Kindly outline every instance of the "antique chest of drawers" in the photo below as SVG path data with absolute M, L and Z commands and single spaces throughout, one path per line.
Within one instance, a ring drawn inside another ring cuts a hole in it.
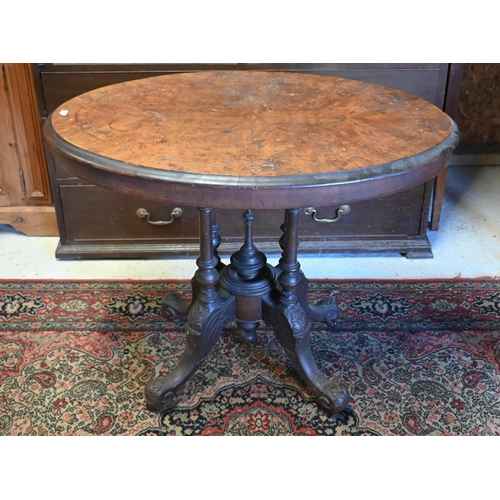
M 60 234 L 60 243 L 56 252 L 57 258 L 137 258 L 170 255 L 174 256 L 195 255 L 198 249 L 198 210 L 187 207 L 172 207 L 111 192 L 75 177 L 55 162 L 46 148 L 47 157 Z M 158 64 L 47 64 L 32 64 L 38 99 L 40 117 L 42 121 L 58 106 L 67 100 L 89 90 L 118 82 L 151 76 L 186 71 L 200 71 L 214 69 L 286 71 L 315 73 L 360 80 L 392 87 L 420 97 L 444 109 L 448 90 L 449 64 Z M 343 214 L 332 199 L 332 206 L 310 213 L 302 212 L 300 226 L 300 252 L 307 253 L 400 253 L 413 258 L 433 257 L 427 235 L 433 190 L 433 181 L 394 195 L 351 204 Z M 268 253 L 279 252 L 278 240 L 281 235 L 279 228 L 283 215 L 281 211 L 270 210 L 255 214 L 255 241 L 262 250 Z M 230 253 L 240 247 L 243 230 L 242 212 L 219 210 L 217 216 L 222 225 L 220 254 Z M 334 222 L 319 222 L 315 219 L 339 219 Z M 172 223 L 161 225 L 149 223 L 159 220 Z

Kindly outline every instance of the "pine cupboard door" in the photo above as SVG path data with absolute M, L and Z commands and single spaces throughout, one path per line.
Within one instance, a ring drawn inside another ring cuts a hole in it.
M 52 205 L 52 198 L 42 139 L 40 123 L 38 118 L 32 73 L 28 64 L 1 64 L 0 87 L 0 224 L 7 224 L 28 235 L 58 235 L 55 211 Z
M 19 161 L 17 152 L 9 101 L 5 81 L 2 81 L 0 87 L 0 207 L 8 207 L 12 205 L 24 205 L 24 200 L 18 170 Z

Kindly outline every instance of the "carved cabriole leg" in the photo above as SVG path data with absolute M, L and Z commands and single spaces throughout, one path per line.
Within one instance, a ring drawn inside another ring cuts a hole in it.
M 297 298 L 303 309 L 308 319 L 313 320 L 319 320 L 324 319 L 328 325 L 333 328 L 335 327 L 335 321 L 339 315 L 339 310 L 334 299 L 325 299 L 320 301 L 313 305 L 308 302 L 308 291 L 309 283 L 304 273 L 299 268 L 299 281 L 296 288 L 296 292 Z M 281 227 L 283 234 L 279 241 L 282 252 L 284 251 L 286 243 L 286 230 L 287 220 L 285 215 L 285 221 Z M 276 268 L 278 275 L 281 273 L 282 269 L 280 263 Z
M 199 288 L 195 276 L 194 276 L 191 281 L 192 298 L 190 302 L 186 300 L 178 294 L 174 293 L 170 293 L 166 295 L 162 302 L 162 313 L 165 318 L 176 317 L 187 319 L 188 314 L 191 307 L 195 303 L 199 293 Z M 213 210 L 211 214 L 212 239 L 214 255 L 217 260 L 216 270 L 220 273 L 225 266 L 221 261 L 217 250 L 221 243 L 221 239 L 219 234 L 220 226 L 216 221 L 215 211 Z
M 318 403 L 329 412 L 338 413 L 345 409 L 349 401 L 349 396 L 346 388 L 342 385 L 329 380 L 319 370 L 313 358 L 310 345 L 310 329 L 304 309 L 297 296 L 297 289 L 301 281 L 300 265 L 297 259 L 298 237 L 298 225 L 300 209 L 287 209 L 285 215 L 285 230 L 282 257 L 279 263 L 280 273 L 278 279 L 281 290 L 278 297 L 267 296 L 263 300 L 263 309 L 265 322 L 274 328 L 278 340 L 290 357 L 296 369 L 312 391 L 318 396 Z
M 197 297 L 189 310 L 186 328 L 187 332 L 187 340 L 184 354 L 175 368 L 167 377 L 160 377 L 147 384 L 145 391 L 149 409 L 154 411 L 169 405 L 172 401 L 176 393 L 189 379 L 195 372 L 220 337 L 221 330 L 234 319 L 234 298 L 224 290 L 215 288 L 219 277 L 216 267 L 219 261 L 215 256 L 213 246 L 213 238 L 212 209 L 200 208 L 200 256 L 197 261 L 198 268 L 194 278 L 197 291 Z

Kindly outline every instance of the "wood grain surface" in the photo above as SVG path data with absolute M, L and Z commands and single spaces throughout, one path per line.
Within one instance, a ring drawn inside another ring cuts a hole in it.
M 440 144 L 451 132 L 452 124 L 443 112 L 428 102 L 398 91 L 357 81 L 311 75 L 256 72 L 201 72 L 162 76 L 132 81 L 101 88 L 72 99 L 57 109 L 52 118 L 53 129 L 67 142 L 84 150 L 125 163 L 172 171 L 242 177 L 253 176 L 277 177 L 358 169 L 392 162 L 402 158 L 415 156 Z
M 376 85 L 326 76 L 272 72 L 205 71 L 155 77 L 116 84 L 91 91 L 68 101 L 53 112 L 45 124 L 45 134 L 56 162 L 74 175 L 98 185 L 130 194 L 187 206 L 222 208 L 280 208 L 330 205 L 334 203 L 361 201 L 402 191 L 430 180 L 444 170 L 458 141 L 458 128 L 448 116 L 430 103 L 402 92 Z

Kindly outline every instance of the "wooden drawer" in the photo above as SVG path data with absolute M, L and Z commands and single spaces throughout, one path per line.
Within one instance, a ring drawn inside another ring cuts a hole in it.
M 181 243 L 188 240 L 196 244 L 198 236 L 198 210 L 193 207 L 176 207 L 149 200 L 138 199 L 91 185 L 79 184 L 59 185 L 60 198 L 65 208 L 64 213 L 67 240 L 76 243 L 92 242 L 97 241 L 115 243 L 119 241 L 149 241 L 159 243 Z M 376 237 L 397 236 L 418 236 L 421 228 L 422 201 L 425 193 L 425 184 L 395 195 L 351 204 L 349 214 L 332 223 L 318 222 L 302 211 L 300 225 L 300 238 L 304 241 L 321 241 L 327 238 L 340 238 L 348 236 Z M 221 225 L 222 248 L 226 248 L 228 243 L 239 247 L 242 243 L 245 228 L 243 216 L 244 210 L 218 210 L 216 219 Z M 255 242 L 269 241 L 277 243 L 282 233 L 280 229 L 284 216 L 282 210 L 256 211 L 254 226 Z M 147 209 L 152 221 L 170 220 L 173 208 L 182 208 L 183 214 L 168 225 L 154 225 L 136 215 L 139 208 Z M 317 209 L 316 217 L 320 219 L 334 217 L 339 206 L 333 205 Z
M 159 202 L 138 199 L 91 185 L 61 185 L 60 190 L 60 197 L 65 208 L 64 215 L 67 239 L 75 242 L 92 241 L 147 240 L 170 240 L 174 242 L 180 242 L 187 238 L 196 240 L 198 236 L 198 212 L 196 208 L 190 207 L 182 207 L 183 213 L 181 217 L 175 218 L 172 224 L 159 226 L 150 224 L 145 218 L 140 218 L 136 213 L 138 209 L 145 208 L 149 213 L 152 221 L 170 220 L 170 214 L 175 206 L 166 206 Z
M 302 212 L 300 223 L 300 234 L 303 239 L 308 239 L 325 237 L 336 238 L 351 236 L 375 237 L 388 236 L 418 236 L 421 229 L 422 220 L 421 216 L 426 185 L 421 185 L 407 191 L 380 198 L 349 204 L 350 212 L 346 215 L 340 215 L 339 219 L 332 223 L 316 222 L 313 217 Z M 315 216 L 319 219 L 331 219 L 335 217 L 338 205 L 327 207 L 318 208 Z

